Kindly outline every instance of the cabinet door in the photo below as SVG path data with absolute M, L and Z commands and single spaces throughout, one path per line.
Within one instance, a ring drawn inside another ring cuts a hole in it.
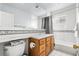
M 12 14 L 0 11 L 0 26 L 3 28 L 9 29 L 8 28 L 10 29 L 14 27 L 14 15 Z
M 40 40 L 40 45 L 46 44 L 45 43 L 45 39 L 40 39 L 39 42 Z

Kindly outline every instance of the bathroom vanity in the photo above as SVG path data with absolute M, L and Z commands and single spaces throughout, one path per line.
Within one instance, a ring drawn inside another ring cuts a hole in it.
M 28 50 L 30 50 L 28 52 L 30 56 L 47 56 L 54 48 L 54 44 L 55 46 L 54 42 L 54 38 L 52 34 L 37 34 L 39 35 L 34 35 L 30 38 L 29 39 L 29 46 Z

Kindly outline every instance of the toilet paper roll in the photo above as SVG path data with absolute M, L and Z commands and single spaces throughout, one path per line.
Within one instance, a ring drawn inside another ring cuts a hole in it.
M 30 47 L 31 49 L 35 47 L 37 45 L 33 42 L 30 42 Z

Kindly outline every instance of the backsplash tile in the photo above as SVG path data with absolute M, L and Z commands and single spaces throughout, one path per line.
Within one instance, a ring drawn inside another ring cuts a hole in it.
M 45 33 L 45 30 L 0 30 L 0 35 L 4 35 L 15 34 L 21 34 L 34 33 Z

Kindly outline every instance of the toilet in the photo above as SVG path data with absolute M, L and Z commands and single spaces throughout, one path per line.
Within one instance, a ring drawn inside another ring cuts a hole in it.
M 25 48 L 25 42 L 22 40 L 18 41 L 10 42 L 10 45 L 5 45 L 4 48 L 4 55 L 7 56 L 22 56 L 24 52 Z

